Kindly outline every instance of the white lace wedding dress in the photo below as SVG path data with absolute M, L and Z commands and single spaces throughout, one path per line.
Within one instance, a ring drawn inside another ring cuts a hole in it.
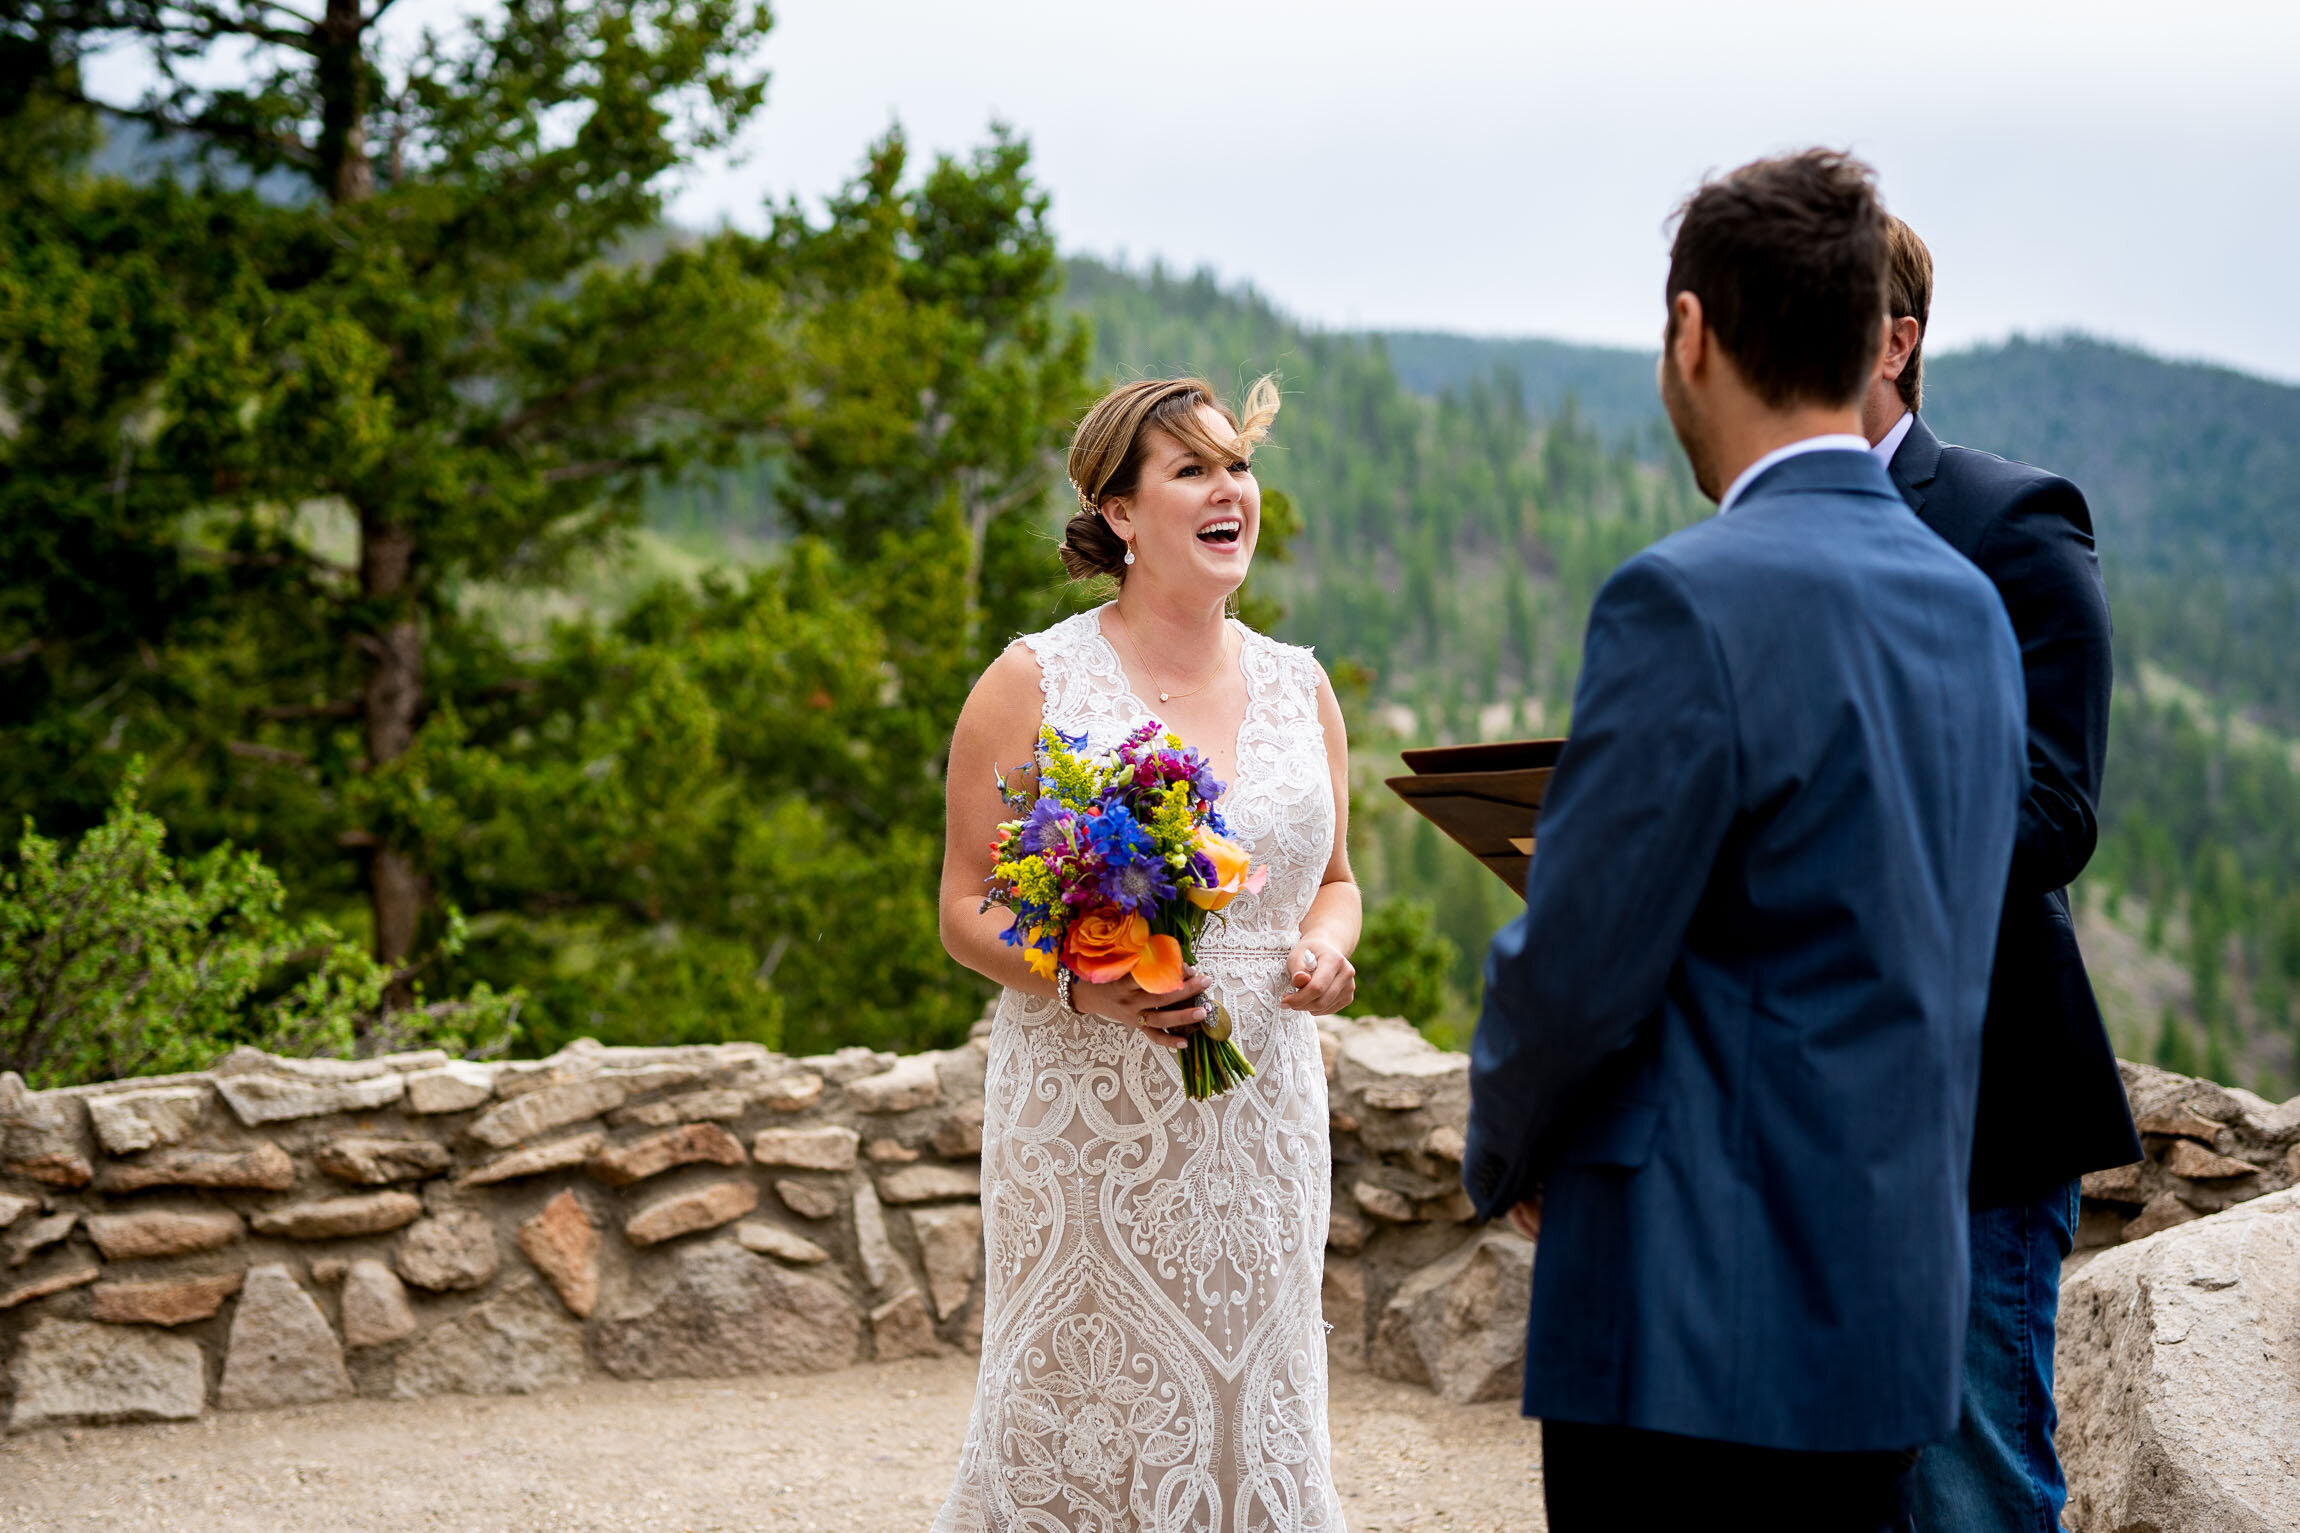
M 987 1265 L 981 1367 L 968 1437 L 935 1533 L 1292 1533 L 1343 1528 L 1330 1468 L 1321 1278 L 1330 1182 L 1327 1094 L 1314 1019 L 1277 1005 L 1289 985 L 1284 964 L 1328 862 L 1336 818 L 1310 654 L 1238 626 L 1248 698 L 1232 780 L 1220 806 L 1231 833 L 1271 870 L 1266 887 L 1208 923 L 1196 957 L 1233 1017 L 1235 1040 L 1257 1074 L 1210 1102 L 1186 1099 L 1171 1054 L 1124 1025 L 1063 1013 L 1053 1000 L 1005 992 L 991 1032 L 982 1166 Z M 1043 670 L 1044 720 L 1105 750 L 1151 714 L 1134 696 L 1095 613 L 1085 613 L 1027 639 Z

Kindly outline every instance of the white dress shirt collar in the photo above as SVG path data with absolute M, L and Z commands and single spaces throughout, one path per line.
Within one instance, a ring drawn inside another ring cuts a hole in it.
M 1784 445 L 1769 452 L 1753 463 L 1738 476 L 1719 503 L 1718 514 L 1723 515 L 1731 511 L 1748 486 L 1758 477 L 1773 466 L 1795 456 L 1811 452 L 1832 450 L 1869 451 L 1869 444 L 1862 436 L 1846 433 L 1819 435 Z
M 1888 468 L 1903 442 L 1909 433 L 1916 419 L 1915 412 L 1905 410 L 1885 436 L 1869 450 Z

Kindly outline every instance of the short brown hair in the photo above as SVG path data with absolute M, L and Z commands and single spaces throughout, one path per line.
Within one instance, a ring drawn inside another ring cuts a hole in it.
M 1069 520 L 1059 552 L 1065 568 L 1075 581 L 1107 576 L 1124 580 L 1126 544 L 1110 527 L 1099 509 L 1105 500 L 1132 495 L 1137 488 L 1149 431 L 1161 429 L 1210 461 L 1228 456 L 1245 457 L 1266 437 L 1279 409 L 1280 397 L 1274 377 L 1266 374 L 1247 390 L 1243 419 L 1219 398 L 1212 385 L 1196 377 L 1137 380 L 1110 391 L 1081 419 L 1068 455 L 1068 473 L 1079 507 Z M 1212 406 L 1237 434 L 1232 441 L 1222 442 L 1208 433 L 1197 412 L 1201 406 Z
M 1704 184 L 1680 209 L 1666 290 L 1674 339 L 1676 294 L 1689 290 L 1700 299 L 1706 323 L 1759 398 L 1774 409 L 1805 401 L 1840 406 L 1860 396 L 1878 353 L 1887 282 L 1886 217 L 1869 167 L 1847 153 L 1817 149 L 1752 163 Z
M 1902 219 L 1888 215 L 1888 250 L 1889 254 L 1888 313 L 1891 319 L 1914 318 L 1919 326 L 1919 337 L 1896 384 L 1901 399 L 1909 410 L 1916 411 L 1922 406 L 1922 349 L 1924 333 L 1928 323 L 1934 265 L 1928 247 Z

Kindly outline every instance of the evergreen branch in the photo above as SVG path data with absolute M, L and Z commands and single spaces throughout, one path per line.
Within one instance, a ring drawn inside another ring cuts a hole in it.
M 344 579 L 355 579 L 359 572 L 355 567 L 332 561 L 307 549 L 293 546 L 256 552 L 210 548 L 194 545 L 185 551 L 192 557 L 210 560 L 224 565 L 260 568 L 303 567 L 323 575 Z
M 523 434 L 532 426 L 548 420 L 601 389 L 640 373 L 643 369 L 634 363 L 595 372 L 529 404 L 498 426 L 490 435 L 490 441 L 501 443 Z
M 241 17 L 230 16 L 212 5 L 185 5 L 178 8 L 192 24 L 167 20 L 159 9 L 125 19 L 120 29 L 167 43 L 171 48 L 212 43 L 226 37 L 245 37 L 308 54 L 317 54 L 318 48 L 311 31 L 289 32 Z M 285 13 L 311 29 L 318 23 L 287 6 L 264 0 L 265 8 Z
M 269 721 L 285 721 L 322 718 L 355 718 L 361 715 L 363 704 L 361 699 L 351 698 L 315 704 L 270 705 L 260 706 L 253 710 L 256 717 Z
M 74 86 L 45 82 L 40 87 L 70 105 L 92 109 L 146 124 L 167 133 L 227 141 L 269 151 L 304 168 L 316 168 L 317 160 L 313 151 L 294 135 L 265 133 L 253 126 L 206 114 L 179 116 L 153 105 L 126 106 L 99 99 Z
M 579 482 L 605 477 L 637 467 L 641 460 L 628 458 L 585 461 L 563 465 L 544 471 L 543 481 L 552 484 Z
M 309 755 L 303 752 L 246 741 L 232 739 L 225 742 L 226 751 L 235 757 L 280 766 L 301 766 L 309 764 Z

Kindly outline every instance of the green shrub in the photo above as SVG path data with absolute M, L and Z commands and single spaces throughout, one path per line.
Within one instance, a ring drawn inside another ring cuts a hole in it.
M 0 1070 L 15 1070 L 37 1088 L 201 1068 L 233 1045 L 250 1044 L 284 1054 L 341 1056 L 412 1045 L 466 1047 L 495 1042 L 507 1031 L 518 999 L 475 986 L 466 998 L 382 1015 L 382 998 L 394 974 L 320 920 L 285 920 L 283 885 L 255 854 L 224 846 L 182 861 L 166 854 L 166 826 L 136 805 L 142 772 L 136 767 L 118 789 L 107 817 L 68 851 L 26 825 L 12 870 L 0 871 Z M 460 923 L 452 923 L 445 949 L 460 944 Z
M 1358 976 L 1357 998 L 1348 1012 L 1361 1016 L 1399 1016 L 1426 1030 L 1435 1025 L 1450 1028 L 1461 1005 L 1447 978 L 1458 957 L 1455 944 L 1436 930 L 1433 906 L 1427 901 L 1399 896 L 1370 910 L 1353 960 Z M 1432 1038 L 1443 1045 L 1448 1039 Z

